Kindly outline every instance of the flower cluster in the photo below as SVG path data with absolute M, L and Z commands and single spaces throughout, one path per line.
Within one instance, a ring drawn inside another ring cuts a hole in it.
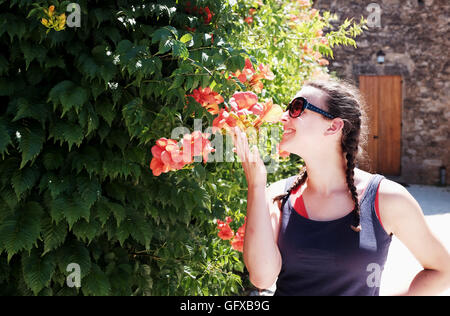
M 215 115 L 219 113 L 219 109 L 218 104 L 223 103 L 224 101 L 223 97 L 219 95 L 219 94 L 215 92 L 209 87 L 204 88 L 204 89 L 200 87 L 200 88 L 194 90 L 192 94 L 191 94 L 187 96 L 192 96 L 195 100 L 205 108 L 213 115 Z
M 227 132 L 233 127 L 238 126 L 245 130 L 246 128 L 251 127 L 259 128 L 260 125 L 265 122 L 274 123 L 279 121 L 283 112 L 282 108 L 278 105 L 273 103 L 271 99 L 270 99 L 263 103 L 259 103 L 257 95 L 255 93 L 246 91 L 248 92 L 237 92 L 229 99 L 229 107 L 226 106 L 220 110 L 217 117 L 213 121 L 213 134 L 218 130 Z
M 191 97 L 211 114 L 216 116 L 213 120 L 212 133 L 220 132 L 225 135 L 232 128 L 238 126 L 243 130 L 252 127 L 258 129 L 264 122 L 273 123 L 279 122 L 283 113 L 282 108 L 278 105 L 273 103 L 271 99 L 261 102 L 258 101 L 258 97 L 253 91 L 235 92 L 224 107 L 219 109 L 219 104 L 224 103 L 224 98 L 209 87 L 200 87 L 193 90 L 192 94 L 185 96 Z M 163 138 L 160 138 L 151 149 L 153 157 L 150 166 L 155 176 L 158 176 L 169 171 L 182 169 L 185 165 L 193 163 L 193 156 L 203 156 L 203 160 L 206 164 L 208 157 L 208 153 L 216 151 L 211 146 L 208 138 L 210 134 L 203 134 L 199 131 L 195 131 L 190 135 L 184 135 L 181 148 L 176 140 Z M 258 86 L 261 79 L 273 80 L 274 76 L 270 69 L 262 64 L 258 68 L 257 73 L 248 58 L 243 72 L 238 71 L 234 75 L 243 83 L 248 83 L 252 86 Z M 280 157 L 287 157 L 289 153 L 283 152 L 278 150 Z M 260 87 L 262 90 L 262 83 Z
M 269 67 L 261 63 L 256 71 L 249 58 L 245 59 L 245 66 L 243 70 L 239 70 L 231 74 L 235 77 L 242 83 L 246 85 L 249 89 L 257 93 L 261 93 L 263 88 L 263 84 L 260 79 L 273 80 L 275 77 Z
M 150 165 L 153 175 L 158 176 L 162 173 L 166 173 L 170 171 L 179 170 L 181 169 L 186 165 L 194 162 L 194 156 L 202 156 L 205 163 L 207 162 L 209 153 L 215 151 L 215 149 L 211 147 L 211 143 L 207 138 L 211 135 L 207 133 L 202 133 L 199 131 L 194 131 L 193 133 L 184 135 L 181 143 L 182 147 L 176 140 L 164 138 L 160 138 L 151 149 L 153 158 L 152 159 Z
M 243 252 L 244 240 L 245 231 L 246 225 L 246 216 L 244 224 L 237 229 L 236 234 L 229 225 L 233 220 L 228 215 L 225 222 L 221 221 L 222 220 L 217 220 L 218 236 L 223 240 L 230 240 L 230 243 L 233 249 L 238 251 Z
M 44 13 L 46 14 L 47 18 L 43 18 L 41 19 L 41 23 L 48 28 L 47 33 L 52 29 L 56 31 L 60 31 L 65 29 L 66 19 L 66 15 L 63 13 L 59 15 L 54 14 L 55 6 L 51 5 L 48 9 L 44 9 Z

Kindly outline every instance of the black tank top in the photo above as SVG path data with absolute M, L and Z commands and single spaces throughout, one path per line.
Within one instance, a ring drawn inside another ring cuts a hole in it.
M 353 222 L 354 217 L 353 212 L 339 219 L 328 221 L 320 221 L 312 220 L 302 216 L 293 208 L 288 195 L 283 199 L 278 245 L 282 259 L 282 267 L 277 280 L 275 295 L 317 295 L 326 296 L 349 295 L 373 296 L 378 295 L 381 276 L 387 256 L 391 239 L 382 226 L 375 212 L 375 199 L 379 184 L 384 176 L 375 173 L 370 180 L 360 201 L 361 221 L 361 230 L 358 234 L 349 227 Z M 285 191 L 290 187 L 296 176 L 287 179 Z

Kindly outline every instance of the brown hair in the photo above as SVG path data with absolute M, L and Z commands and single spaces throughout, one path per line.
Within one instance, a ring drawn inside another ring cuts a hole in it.
M 345 81 L 334 79 L 329 80 L 311 81 L 306 82 L 305 86 L 313 87 L 322 91 L 327 95 L 326 99 L 327 111 L 336 117 L 341 118 L 344 122 L 344 126 L 342 130 L 342 137 L 341 142 L 342 150 L 346 155 L 347 162 L 346 171 L 346 178 L 348 187 L 355 205 L 353 212 L 355 216 L 354 225 L 350 225 L 352 229 L 357 232 L 361 231 L 360 220 L 360 211 L 356 189 L 354 182 L 354 170 L 358 159 L 367 158 L 362 147 L 367 141 L 367 137 L 368 129 L 366 124 L 367 120 L 365 109 L 365 103 L 358 89 L 353 85 Z M 273 199 L 274 202 L 285 198 L 290 192 L 303 184 L 307 178 L 307 173 L 306 166 L 303 166 L 298 176 L 286 193 L 278 196 Z M 332 120 L 331 119 L 323 117 L 328 120 Z

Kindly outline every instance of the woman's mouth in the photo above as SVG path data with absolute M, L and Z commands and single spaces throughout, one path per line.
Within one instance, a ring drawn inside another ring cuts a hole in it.
M 290 135 L 295 133 L 295 130 L 293 129 L 287 128 L 289 129 L 287 129 L 284 131 L 283 136 Z

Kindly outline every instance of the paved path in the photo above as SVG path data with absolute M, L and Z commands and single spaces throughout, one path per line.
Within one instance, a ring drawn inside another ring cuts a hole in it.
M 411 185 L 405 188 L 411 193 L 421 206 L 428 224 L 435 235 L 442 241 L 450 252 L 450 187 L 441 187 L 418 185 Z M 406 290 L 416 274 L 422 270 L 421 266 L 408 249 L 394 236 L 390 248 L 387 260 L 381 282 L 380 295 L 388 295 L 394 293 L 398 293 Z M 450 296 L 450 289 L 444 292 L 440 295 Z

